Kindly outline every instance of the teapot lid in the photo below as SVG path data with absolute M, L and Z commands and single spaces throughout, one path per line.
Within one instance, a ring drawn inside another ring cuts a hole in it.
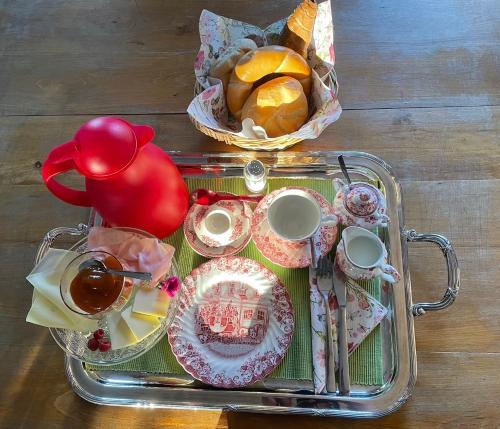
M 101 117 L 90 120 L 78 130 L 73 141 L 75 146 L 74 161 L 79 171 L 88 178 L 104 178 L 119 172 L 128 167 L 135 157 L 139 147 L 151 141 L 154 135 L 154 131 L 151 127 L 143 125 L 135 125 L 121 119 L 112 117 Z
M 370 215 L 376 211 L 379 205 L 379 198 L 377 190 L 368 184 L 362 183 L 356 183 L 350 185 L 347 193 L 345 197 L 345 205 L 348 211 L 357 216 L 365 216 Z

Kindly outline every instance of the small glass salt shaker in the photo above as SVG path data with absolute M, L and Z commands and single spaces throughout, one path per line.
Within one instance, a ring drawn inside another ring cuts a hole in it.
M 264 165 L 261 161 L 257 160 L 252 160 L 245 166 L 243 171 L 244 175 L 245 183 L 248 190 L 253 193 L 259 193 L 263 192 L 266 187 L 267 183 L 267 173 L 266 169 Z

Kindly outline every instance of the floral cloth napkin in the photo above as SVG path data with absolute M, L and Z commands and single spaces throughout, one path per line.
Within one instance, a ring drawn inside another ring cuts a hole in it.
M 363 289 L 349 278 L 347 285 L 347 334 L 349 355 L 353 352 L 387 314 L 387 309 Z M 310 268 L 309 273 L 311 313 L 312 342 L 314 385 L 315 393 L 326 393 L 326 309 L 324 300 L 318 289 L 314 275 L 314 270 Z M 334 343 L 335 359 L 337 366 L 337 336 L 336 325 L 338 304 L 333 290 L 329 302 L 332 319 L 332 334 Z

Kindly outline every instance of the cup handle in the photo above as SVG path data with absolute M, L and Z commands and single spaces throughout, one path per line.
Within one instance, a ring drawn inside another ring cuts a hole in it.
M 388 264 L 383 264 L 375 270 L 376 275 L 380 275 L 383 279 L 391 283 L 395 283 L 399 281 L 401 278 L 400 274 L 398 272 L 395 268 Z
M 338 217 L 335 215 L 326 215 L 321 218 L 321 224 L 324 225 L 336 225 L 338 222 Z

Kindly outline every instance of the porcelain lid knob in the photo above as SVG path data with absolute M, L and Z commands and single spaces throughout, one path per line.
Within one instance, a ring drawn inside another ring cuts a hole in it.
M 366 216 L 375 212 L 379 205 L 379 197 L 377 191 L 370 186 L 362 183 L 357 184 L 353 184 L 349 187 L 349 191 L 345 197 L 345 204 L 348 211 L 357 216 Z

